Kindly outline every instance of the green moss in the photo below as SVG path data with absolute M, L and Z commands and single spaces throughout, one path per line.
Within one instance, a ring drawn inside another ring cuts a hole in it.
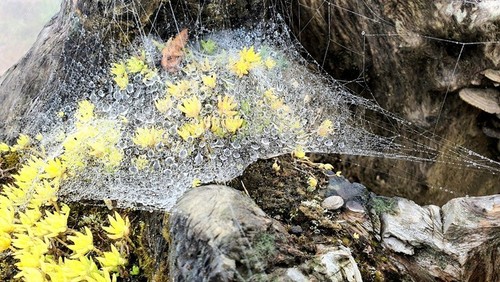
M 372 207 L 378 215 L 379 214 L 385 213 L 389 213 L 391 214 L 395 212 L 394 210 L 395 206 L 396 203 L 394 199 L 390 198 L 380 197 L 375 197 L 373 198 L 372 199 Z

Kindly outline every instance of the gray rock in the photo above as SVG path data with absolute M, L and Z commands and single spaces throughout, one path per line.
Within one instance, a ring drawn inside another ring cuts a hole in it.
M 350 211 L 358 213 L 365 213 L 366 211 L 363 205 L 356 201 L 352 200 L 346 202 L 346 208 Z
M 347 281 L 362 281 L 361 274 L 354 259 L 351 254 L 350 250 L 343 246 L 339 246 L 332 249 L 326 253 L 320 256 L 320 261 L 325 270 L 328 281 L 340 281 L 338 282 Z
M 362 185 L 358 183 L 351 183 L 343 177 L 331 177 L 328 185 L 326 195 L 327 197 L 336 195 L 342 197 L 346 201 L 354 199 L 357 199 L 364 202 L 367 198 L 368 192 L 366 188 Z
M 500 262 L 498 251 L 500 244 L 500 195 L 469 198 L 457 198 L 450 201 L 441 208 L 433 205 L 421 207 L 413 202 L 402 198 L 395 198 L 394 211 L 380 214 L 381 225 L 382 245 L 395 252 L 411 256 L 408 260 L 405 256 L 397 256 L 398 263 L 405 265 L 413 264 L 411 272 L 420 277 L 428 276 L 438 277 L 447 281 L 476 281 L 478 276 L 487 281 L 494 281 L 498 275 L 497 267 Z
M 321 205 L 324 209 L 332 210 L 336 210 L 342 207 L 344 203 L 344 201 L 342 197 L 338 196 L 331 196 L 325 199 L 324 199 Z
M 286 272 L 286 279 L 287 277 L 290 281 L 297 282 L 306 282 L 310 281 L 301 271 L 296 268 L 288 268 Z

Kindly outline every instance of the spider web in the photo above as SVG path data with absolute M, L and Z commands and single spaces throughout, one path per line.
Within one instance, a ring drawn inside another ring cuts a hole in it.
M 197 180 L 206 183 L 228 181 L 241 174 L 248 165 L 259 159 L 294 152 L 298 146 L 309 152 L 374 157 L 379 160 L 392 159 L 417 165 L 443 163 L 466 174 L 478 173 L 494 177 L 500 172 L 500 164 L 436 134 L 434 129 L 423 128 L 380 106 L 366 79 L 366 48 L 360 52 L 329 39 L 321 60 L 317 63 L 300 43 L 302 30 L 294 34 L 285 22 L 293 16 L 293 12 L 285 8 L 291 5 L 286 2 L 274 2 L 271 6 L 251 7 L 255 11 L 260 11 L 262 20 L 240 24 L 231 17 L 231 5 L 212 6 L 221 18 L 207 18 L 203 10 L 213 4 L 205 3 L 195 7 L 183 2 L 162 2 L 157 10 L 144 21 L 145 8 L 137 1 L 112 1 L 99 8 L 107 21 L 97 28 L 91 30 L 77 20 L 73 32 L 68 36 L 62 56 L 65 69 L 52 88 L 46 90 L 52 97 L 35 119 L 26 123 L 25 132 L 34 135 L 40 132 L 51 137 L 43 141 L 53 157 L 61 153 L 61 136 L 68 136 L 75 130 L 73 114 L 80 100 L 90 100 L 96 107 L 96 115 L 106 120 L 119 121 L 124 118 L 129 122 L 121 127 L 122 133 L 118 146 L 126 155 L 119 170 L 106 173 L 100 165 L 90 166 L 73 180 L 69 180 L 62 187 L 61 193 L 72 200 L 89 199 L 96 200 L 109 199 L 116 200 L 119 205 L 143 208 L 170 209 L 178 197 Z M 192 60 L 212 59 L 227 63 L 224 59 L 237 57 L 240 50 L 251 46 L 279 62 L 276 71 L 267 71 L 261 67 L 240 80 L 226 70 L 218 69 L 218 77 L 224 77 L 226 86 L 218 90 L 236 98 L 241 105 L 246 100 L 255 110 L 244 113 L 246 125 L 234 138 L 220 138 L 205 136 L 203 140 L 182 141 L 176 133 L 180 127 L 181 114 L 175 111 L 167 118 L 155 110 L 155 101 L 163 97 L 166 90 L 165 81 L 176 81 L 177 77 L 162 70 L 159 64 L 161 56 L 154 42 L 164 42 L 185 27 L 190 27 L 190 38 L 187 46 L 192 52 Z M 115 84 L 110 73 L 111 64 L 144 51 L 149 64 L 158 68 L 158 77 L 144 84 L 140 77 L 133 77 L 129 86 L 123 91 Z M 352 81 L 337 80 L 326 74 L 327 51 L 334 44 L 361 58 L 360 72 Z M 143 126 L 157 126 L 165 129 L 173 141 L 163 149 L 140 149 L 131 142 L 136 129 Z M 262 92 L 273 88 L 274 95 L 291 109 L 284 119 L 258 108 L 257 102 L 263 100 Z M 364 15 L 337 5 L 330 1 L 322 1 L 320 5 L 327 5 L 351 14 L 353 18 L 367 20 L 376 25 L 391 24 L 374 15 Z M 391 173 L 413 185 L 431 186 L 413 175 L 411 170 L 395 167 Z M 459 65 L 467 44 L 499 44 L 495 42 L 467 43 L 417 35 L 426 40 L 456 44 L 461 47 L 454 64 Z M 202 54 L 200 41 L 209 39 L 217 43 L 218 53 L 212 57 Z M 315 134 L 324 120 L 332 120 L 334 132 L 326 137 Z M 139 170 L 132 161 L 140 156 L 147 156 L 149 167 Z M 456 195 L 464 195 L 443 183 L 438 187 L 430 187 Z M 435 125 L 439 124 L 443 110 L 451 90 L 447 88 Z M 358 35 L 363 42 L 370 37 L 400 36 L 391 34 L 364 34 Z M 348 90 L 353 85 L 359 85 L 364 98 Z M 294 122 L 300 125 L 300 131 L 290 128 Z M 363 162 L 356 158 L 352 163 L 363 166 Z M 57 112 L 65 112 L 65 118 L 58 117 Z M 300 5 L 295 9 L 312 9 Z M 272 116 L 264 121 L 262 116 Z

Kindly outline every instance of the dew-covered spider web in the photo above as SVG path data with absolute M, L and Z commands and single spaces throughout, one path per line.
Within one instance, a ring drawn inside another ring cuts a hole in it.
M 322 68 L 327 60 L 326 51 L 323 61 L 316 63 L 299 42 L 300 36 L 292 33 L 286 20 L 294 14 L 283 8 L 287 2 L 251 7 L 259 17 L 239 23 L 231 5 L 178 3 L 174 1 L 160 2 L 158 8 L 144 20 L 146 5 L 141 6 L 140 1 L 102 1 L 98 14 L 104 16 L 103 24 L 79 21 L 79 13 L 85 13 L 86 7 L 71 7 L 71 3 L 64 3 L 65 11 L 71 10 L 73 26 L 67 38 L 62 56 L 63 74 L 57 78 L 40 113 L 27 123 L 23 133 L 33 136 L 40 133 L 45 137 L 40 141 L 50 158 L 60 158 L 67 167 L 68 175 L 61 187 L 61 194 L 69 199 L 116 200 L 119 205 L 168 210 L 186 190 L 201 183 L 226 182 L 240 175 L 248 165 L 260 159 L 285 154 L 307 152 L 365 156 L 383 159 L 388 158 L 414 163 L 445 163 L 466 173 L 479 172 L 494 176 L 500 172 L 499 163 L 437 135 L 381 107 L 374 98 L 358 96 L 346 87 L 346 81 L 338 81 L 325 73 Z M 162 52 L 185 27 L 189 29 L 187 43 L 168 52 L 167 68 L 161 66 Z M 361 85 L 364 91 L 369 93 L 364 76 L 364 65 L 357 79 L 348 82 Z M 370 18 L 374 25 L 383 24 L 371 15 L 353 14 L 353 18 Z M 394 168 L 401 178 L 412 179 L 408 172 Z M 360 37 L 382 37 L 391 35 L 364 33 Z M 463 49 L 454 63 L 460 63 Z M 321 5 L 334 5 L 329 1 L 322 1 Z M 206 17 L 207 10 L 213 12 L 212 17 Z M 363 52 L 352 56 L 366 56 Z M 296 9 L 312 9 L 300 6 Z

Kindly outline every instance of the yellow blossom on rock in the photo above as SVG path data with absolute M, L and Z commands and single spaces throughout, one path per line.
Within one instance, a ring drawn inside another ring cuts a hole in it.
M 135 135 L 132 139 L 134 143 L 144 149 L 147 148 L 153 148 L 159 144 L 160 142 L 164 141 L 164 137 L 165 131 L 166 130 L 154 127 L 148 128 L 142 127 L 144 128 L 138 128 L 136 131 Z
M 15 145 L 11 148 L 14 150 L 23 150 L 28 148 L 31 142 L 30 137 L 24 134 L 20 134 L 17 140 Z
M 251 67 L 250 63 L 244 60 L 241 59 L 237 61 L 230 63 L 230 70 L 236 74 L 239 78 L 241 78 L 245 75 L 247 75 Z
M 167 97 L 160 99 L 156 100 L 155 103 L 156 108 L 159 112 L 164 113 L 165 113 L 173 106 L 173 102 L 171 98 L 167 96 Z
M 49 238 L 58 236 L 61 233 L 67 231 L 67 219 L 69 215 L 70 208 L 66 205 L 62 205 L 61 212 L 56 212 L 52 213 L 48 211 L 45 211 L 47 216 L 37 223 L 38 230 L 42 233 L 40 234 Z
M 18 212 L 19 215 L 19 219 L 21 223 L 18 227 L 18 228 L 22 230 L 26 230 L 35 225 L 37 221 L 41 218 L 42 214 L 39 209 L 38 207 L 33 207 L 35 208 L 27 209 L 23 212 Z
M 272 58 L 268 57 L 265 62 L 265 65 L 269 70 L 275 67 L 276 63 Z
M 0 143 L 0 153 L 2 152 L 6 152 L 10 151 L 10 147 L 5 143 Z
M 214 88 L 216 87 L 216 74 L 213 74 L 209 76 L 202 76 L 202 80 L 205 86 L 206 86 L 213 89 Z
M 145 155 L 141 155 L 134 159 L 133 158 L 133 162 L 136 167 L 138 170 L 142 170 L 147 167 L 148 163 L 149 165 L 149 160 L 147 159 Z
M 116 83 L 119 87 L 122 90 L 126 89 L 127 86 L 129 82 L 128 77 L 126 70 L 126 66 L 125 63 L 121 62 L 122 63 L 113 63 L 112 65 L 111 72 L 114 76 L 113 78 Z
M 308 183 L 309 187 L 314 189 L 315 188 L 317 187 L 318 182 L 316 178 L 314 177 L 309 177 L 308 179 Z
M 56 158 L 48 161 L 44 169 L 45 173 L 41 175 L 41 177 L 46 178 L 62 178 L 66 170 L 66 169 L 65 165 L 61 162 L 60 158 Z
M 120 239 L 124 237 L 127 237 L 130 231 L 130 223 L 128 217 L 123 218 L 115 211 L 114 215 L 115 215 L 114 219 L 111 215 L 108 215 L 108 219 L 110 223 L 110 226 L 105 227 L 101 227 L 105 230 L 108 233 L 107 236 L 112 239 Z
M 91 277 L 96 273 L 100 273 L 94 261 L 91 257 L 81 256 L 78 260 L 66 259 L 62 265 L 62 268 L 67 278 L 72 278 L 68 281 L 93 281 Z
M 31 267 L 28 267 L 24 268 L 18 273 L 13 277 L 17 279 L 21 278 L 25 278 L 22 280 L 27 281 L 46 281 L 44 278 L 44 276 L 41 271 L 37 268 Z
M 194 87 L 195 82 L 193 81 L 186 80 L 182 80 L 174 84 L 172 84 L 168 82 L 167 83 L 168 88 L 167 89 L 167 93 L 177 98 L 180 98 L 185 95 L 189 93 L 190 89 L 190 88 Z
M 177 131 L 177 132 L 186 142 L 189 137 L 197 138 L 201 136 L 205 131 L 205 124 L 202 122 L 199 122 L 195 123 L 187 123 L 182 125 Z
M 227 118 L 223 120 L 223 124 L 226 130 L 227 130 L 231 133 L 235 133 L 242 125 L 244 120 L 242 119 L 238 116 L 233 116 L 235 117 L 227 117 Z
M 0 207 L 0 233 L 4 232 L 7 233 L 14 231 L 15 227 L 14 223 L 15 219 L 15 212 L 13 207 L 11 206 L 7 206 L 3 207 Z
M 146 64 L 145 63 L 141 58 L 134 56 L 126 60 L 126 70 L 133 74 L 143 71 L 143 69 L 147 68 Z
M 67 236 L 68 240 L 72 241 L 74 243 L 72 245 L 68 245 L 68 248 L 72 250 L 74 254 L 70 257 L 73 258 L 78 258 L 85 255 L 94 249 L 93 241 L 93 237 L 92 233 L 88 227 L 85 227 L 85 234 L 77 231 L 75 236 Z
M 194 118 L 198 117 L 202 107 L 202 105 L 198 97 L 194 96 L 193 97 L 184 99 L 182 101 L 182 105 L 178 105 L 178 109 L 184 113 L 188 118 Z
M 116 272 L 120 266 L 124 266 L 127 262 L 128 261 L 124 258 L 122 256 L 114 245 L 115 244 L 111 244 L 111 252 L 103 252 L 103 256 L 97 258 L 103 269 L 104 269 L 111 272 Z
M 307 159 L 306 154 L 305 156 L 305 152 L 302 146 L 297 146 L 299 147 L 296 147 L 292 154 L 293 154 L 293 156 L 299 159 Z
M 261 60 L 260 54 L 255 52 L 254 50 L 254 46 L 253 46 L 249 48 L 245 47 L 239 52 L 240 58 L 241 59 L 249 63 L 259 63 Z
M 199 187 L 201 184 L 201 180 L 197 178 L 196 178 L 192 181 L 192 185 L 193 189 L 195 187 Z
M 238 104 L 234 101 L 234 97 L 226 95 L 222 99 L 220 95 L 218 98 L 218 111 L 221 116 L 224 116 L 231 117 L 237 114 L 237 111 L 233 111 L 237 108 Z
M 10 234 L 6 233 L 0 231 L 0 253 L 8 249 L 11 245 L 11 238 Z
M 317 134 L 322 137 L 326 137 L 330 134 L 333 133 L 333 124 L 331 120 L 327 119 L 326 118 L 320 125 L 317 130 Z
M 35 186 L 35 191 L 36 193 L 31 200 L 39 201 L 39 203 L 44 204 L 52 204 L 56 202 L 57 200 L 57 194 L 59 190 L 59 182 L 57 181 L 48 182 L 50 181 L 44 181 L 42 182 L 38 182 Z
M 78 119 L 77 120 L 84 123 L 89 121 L 93 119 L 94 117 L 94 112 L 93 112 L 95 107 L 91 102 L 87 100 L 83 100 L 78 103 L 78 108 L 74 116 Z

